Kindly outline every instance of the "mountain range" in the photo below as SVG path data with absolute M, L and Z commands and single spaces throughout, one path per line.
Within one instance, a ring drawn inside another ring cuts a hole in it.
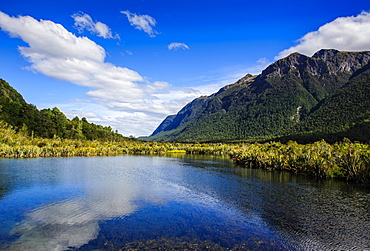
M 146 140 L 161 141 L 201 142 L 234 141 L 257 141 L 278 140 L 282 141 L 295 140 L 306 143 L 322 139 L 332 142 L 340 140 L 346 137 L 352 140 L 370 141 L 370 52 L 344 52 L 331 49 L 322 49 L 310 57 L 298 53 L 294 53 L 269 65 L 261 74 L 254 76 L 248 74 L 233 84 L 225 86 L 212 95 L 199 97 L 186 105 L 175 115 L 168 116 Z

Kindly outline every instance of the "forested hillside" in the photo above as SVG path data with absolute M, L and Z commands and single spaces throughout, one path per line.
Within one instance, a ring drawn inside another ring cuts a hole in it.
M 342 140 L 344 136 L 354 140 L 369 141 L 370 79 L 369 67 L 370 57 L 370 52 L 342 52 L 335 50 L 321 50 L 311 57 L 295 53 L 270 65 L 258 76 L 248 75 L 231 85 L 225 87 L 213 95 L 196 99 L 184 107 L 178 114 L 167 117 L 148 139 L 160 141 L 210 141 L 269 140 L 274 139 L 284 141 L 292 139 L 307 143 L 321 139 L 332 141 Z
M 354 140 L 365 142 L 370 141 L 370 63 L 352 76 L 347 84 L 319 103 L 310 113 L 305 120 L 298 124 L 295 129 L 300 133 L 290 138 L 304 143 L 308 141 L 314 141 L 323 138 L 329 141 L 338 141 L 345 137 Z
M 85 118 L 81 118 L 76 117 L 70 120 L 57 108 L 39 110 L 33 105 L 27 103 L 21 95 L 4 80 L 0 79 L 0 119 L 6 122 L 18 131 L 37 137 L 48 138 L 56 137 L 70 139 L 104 140 L 112 140 L 117 141 L 127 139 L 129 139 L 113 131 L 111 127 L 105 127 L 88 122 Z

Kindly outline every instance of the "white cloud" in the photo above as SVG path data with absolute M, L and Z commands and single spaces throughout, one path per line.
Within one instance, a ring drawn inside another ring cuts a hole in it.
M 121 13 L 126 15 L 131 25 L 135 27 L 136 29 L 141 30 L 145 32 L 151 37 L 155 37 L 158 32 L 154 30 L 153 29 L 152 27 L 156 25 L 156 20 L 152 17 L 148 15 L 138 15 L 127 10 L 128 11 L 121 11 Z
M 236 71 L 234 67 L 225 71 L 209 73 L 213 77 L 198 78 L 193 84 L 198 80 L 198 86 L 190 88 L 178 88 L 166 82 L 158 81 L 151 83 L 147 81 L 139 73 L 124 67 L 119 67 L 105 61 L 106 54 L 105 49 L 86 37 L 79 37 L 66 30 L 62 25 L 46 20 L 37 20 L 29 16 L 11 17 L 0 11 L 0 27 L 14 37 L 19 37 L 30 46 L 19 47 L 20 52 L 30 63 L 27 69 L 60 80 L 89 88 L 86 94 L 89 99 L 82 102 L 75 100 L 67 104 L 51 104 L 58 107 L 71 119 L 75 116 L 86 117 L 89 121 L 106 126 L 110 126 L 125 135 L 132 135 L 137 136 L 150 135 L 155 128 L 167 115 L 177 113 L 185 104 L 202 95 L 210 95 L 223 86 L 232 83 L 250 71 L 246 69 Z M 266 63 L 266 59 L 259 62 Z
M 64 27 L 51 21 L 43 20 L 38 21 L 29 16 L 11 17 L 0 11 L 0 27 L 5 31 L 9 32 L 12 37 L 18 37 L 30 45 L 30 47 L 19 47 L 19 49 L 24 56 L 36 61 L 41 61 L 50 58 L 77 58 L 99 62 L 103 62 L 106 55 L 105 51 L 102 47 L 85 37 L 77 37 L 71 33 L 64 29 Z
M 189 46 L 184 43 L 172 42 L 174 43 L 172 43 L 167 46 L 169 50 L 178 49 L 191 49 L 188 47 Z
M 102 37 L 107 39 L 111 38 L 115 38 L 119 39 L 120 38 L 118 34 L 117 34 L 113 36 L 111 29 L 105 24 L 101 22 L 94 22 L 90 16 L 89 15 L 82 12 L 80 12 L 73 15 L 72 16 L 75 22 L 74 25 L 77 30 L 78 30 L 81 34 L 85 28 L 87 30 L 94 34 L 97 34 L 97 36 Z
M 338 18 L 333 21 L 322 26 L 316 31 L 308 33 L 298 40 L 298 44 L 279 53 L 279 55 L 274 59 L 280 59 L 294 52 L 298 52 L 310 56 L 320 49 L 334 49 L 348 51 L 353 51 L 370 50 L 370 13 L 365 11 L 356 16 L 342 17 Z
M 73 104 L 74 108 L 60 107 L 62 111 L 71 114 L 73 110 L 79 110 L 86 114 L 94 112 L 96 116 L 91 115 L 88 119 L 103 121 L 102 125 L 110 125 L 125 135 L 149 135 L 161 121 L 169 114 L 174 114 L 188 102 L 202 94 L 198 91 L 189 88 L 185 89 L 172 86 L 168 83 L 159 81 L 152 83 L 147 82 L 140 74 L 132 70 L 105 62 L 106 51 L 102 47 L 86 37 L 78 37 L 65 29 L 62 25 L 46 20 L 37 20 L 29 16 L 11 17 L 0 11 L 0 27 L 12 36 L 21 38 L 30 47 L 19 47 L 20 52 L 30 63 L 28 69 L 53 78 L 89 88 L 86 94 L 91 100 L 82 107 L 80 102 Z M 140 121 L 136 130 L 132 127 L 133 123 L 128 122 L 131 118 Z M 128 124 L 122 124 L 123 120 Z

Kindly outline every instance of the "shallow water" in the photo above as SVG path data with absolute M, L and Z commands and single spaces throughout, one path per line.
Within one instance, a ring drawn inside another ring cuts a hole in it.
M 283 172 L 270 172 L 241 168 L 233 165 L 226 157 L 179 155 L 181 157 L 135 156 L 18 159 L 0 159 L 0 250 L 141 250 L 146 249 L 233 250 L 370 250 L 370 189 L 337 181 L 319 181 L 306 177 Z

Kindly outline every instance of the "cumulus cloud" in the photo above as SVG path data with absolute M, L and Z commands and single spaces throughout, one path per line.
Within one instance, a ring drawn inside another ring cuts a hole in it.
M 351 51 L 370 50 L 370 12 L 365 12 L 365 11 L 356 16 L 342 17 L 338 18 L 333 21 L 322 26 L 316 31 L 311 32 L 305 35 L 297 41 L 297 45 L 283 51 L 279 53 L 279 55 L 274 59 L 280 59 L 294 52 L 298 52 L 310 56 L 314 54 L 317 51 L 324 48 L 329 49 L 335 49 L 347 51 Z
M 30 47 L 18 47 L 22 55 L 32 60 L 40 62 L 40 61 L 51 58 L 74 58 L 97 62 L 103 62 L 106 55 L 105 51 L 102 47 L 85 37 L 77 37 L 71 33 L 64 29 L 64 27 L 51 21 L 43 20 L 38 21 L 29 16 L 11 17 L 0 11 L 0 27 L 5 31 L 9 32 L 12 37 L 18 37 L 30 45 Z
M 120 38 L 118 34 L 117 34 L 113 36 L 111 29 L 105 24 L 101 22 L 94 22 L 91 17 L 87 14 L 80 12 L 73 15 L 72 16 L 72 17 L 75 21 L 74 26 L 81 34 L 85 29 L 89 31 L 93 34 L 95 34 L 100 37 L 107 38 L 105 39 L 112 38 Z
M 120 38 L 118 34 L 117 34 L 113 36 L 111 29 L 105 24 L 101 22 L 94 22 L 90 15 L 80 12 L 73 15 L 72 16 L 75 22 L 74 25 L 77 30 L 81 33 L 85 30 L 85 29 L 89 31 L 93 34 L 95 34 L 100 37 L 107 38 L 105 39 L 115 38 L 119 39 Z
M 188 47 L 189 46 L 184 43 L 172 42 L 174 43 L 172 43 L 167 46 L 169 50 L 178 49 L 191 49 Z
M 61 25 L 48 20 L 37 20 L 29 16 L 12 17 L 0 11 L 0 26 L 4 32 L 8 32 L 11 36 L 20 38 L 30 46 L 22 46 L 18 48 L 22 56 L 30 62 L 28 69 L 53 78 L 89 88 L 86 94 L 95 104 L 101 106 L 101 114 L 94 118 L 108 122 L 100 124 L 115 126 L 125 135 L 130 134 L 137 136 L 150 134 L 165 116 L 175 113 L 188 102 L 202 94 L 198 91 L 175 87 L 165 82 L 148 83 L 139 73 L 124 67 L 119 67 L 105 61 L 106 54 L 105 49 L 86 37 L 78 37 L 67 30 Z M 141 120 L 139 131 L 127 131 L 129 127 L 118 122 L 118 118 L 125 122 L 130 116 Z M 89 106 L 96 113 L 97 109 L 90 103 L 84 103 L 89 105 L 83 111 L 88 114 Z M 113 120 L 103 115 L 112 110 Z M 151 124 L 151 129 L 143 125 L 149 122 L 157 124 Z M 75 103 L 75 109 L 83 109 L 78 107 Z M 146 127 L 146 131 L 141 130 Z
M 135 27 L 136 29 L 141 30 L 145 32 L 151 37 L 155 37 L 158 32 L 153 29 L 153 28 L 156 24 L 156 20 L 152 17 L 148 15 L 138 15 L 127 10 L 128 11 L 121 11 L 121 13 L 126 15 L 131 25 Z

